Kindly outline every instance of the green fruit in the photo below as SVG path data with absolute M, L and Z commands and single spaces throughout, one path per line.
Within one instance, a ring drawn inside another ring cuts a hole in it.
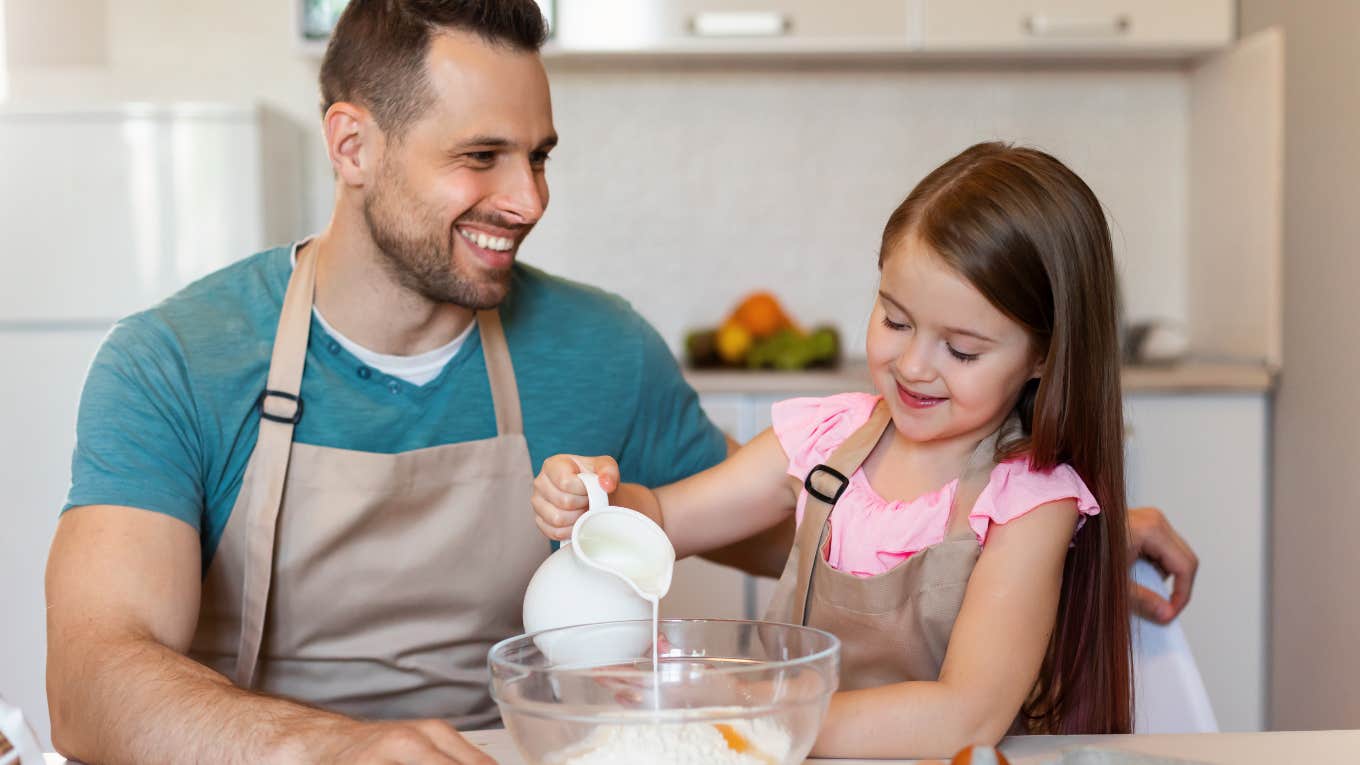
M 837 331 L 833 327 L 825 326 L 815 329 L 808 339 L 808 343 L 812 350 L 814 361 L 818 363 L 832 363 L 839 357 L 839 339 Z

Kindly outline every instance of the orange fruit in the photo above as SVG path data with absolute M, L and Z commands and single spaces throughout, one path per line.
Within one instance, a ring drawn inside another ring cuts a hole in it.
M 756 338 L 768 337 L 792 324 L 775 297 L 768 292 L 756 292 L 746 297 L 733 312 L 730 320 L 741 325 Z

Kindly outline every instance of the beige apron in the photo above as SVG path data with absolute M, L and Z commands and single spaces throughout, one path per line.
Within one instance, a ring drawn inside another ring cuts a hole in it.
M 477 319 L 497 421 L 497 437 L 394 454 L 370 453 L 292 443 L 294 425 L 305 413 L 299 394 L 313 307 L 316 255 L 300 252 L 285 297 L 261 409 L 260 431 L 240 492 L 203 585 L 200 616 L 190 655 L 248 688 L 300 700 L 357 717 L 384 719 L 438 717 L 464 728 L 484 726 L 499 718 L 488 693 L 487 651 L 494 642 L 521 632 L 521 604 L 529 578 L 551 550 L 533 524 L 530 509 L 532 474 L 511 361 L 497 312 L 478 312 Z
M 854 471 L 860 467 L 891 423 L 891 412 L 881 400 L 866 423 L 844 442 L 823 464 L 814 467 L 803 482 L 808 498 L 785 569 L 775 589 L 767 619 L 810 626 L 833 633 L 842 641 L 841 690 L 853 690 L 913 680 L 938 680 L 953 625 L 961 606 L 967 584 L 981 548 L 967 521 L 970 509 L 990 478 L 998 434 L 985 438 L 970 458 L 956 488 L 944 540 L 918 552 L 884 574 L 863 578 L 831 568 L 825 557 L 829 542 L 831 512 Z

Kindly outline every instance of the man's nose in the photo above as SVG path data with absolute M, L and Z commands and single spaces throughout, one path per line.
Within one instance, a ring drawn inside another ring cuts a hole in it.
M 546 184 L 528 163 L 524 162 L 507 167 L 501 186 L 494 200 L 495 207 L 501 212 L 511 217 L 520 225 L 532 225 L 540 219 L 546 207 L 547 201 Z

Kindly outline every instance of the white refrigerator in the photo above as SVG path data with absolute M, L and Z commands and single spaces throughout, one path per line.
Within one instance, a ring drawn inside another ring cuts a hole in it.
M 105 333 L 118 318 L 148 307 L 191 281 L 233 261 L 301 233 L 303 203 L 299 132 L 265 109 L 252 106 L 179 104 L 0 112 L 0 378 L 0 576 L 0 693 L 28 715 L 45 747 L 51 748 L 44 682 L 45 634 L 43 575 L 48 548 L 68 485 L 77 401 L 88 364 Z

